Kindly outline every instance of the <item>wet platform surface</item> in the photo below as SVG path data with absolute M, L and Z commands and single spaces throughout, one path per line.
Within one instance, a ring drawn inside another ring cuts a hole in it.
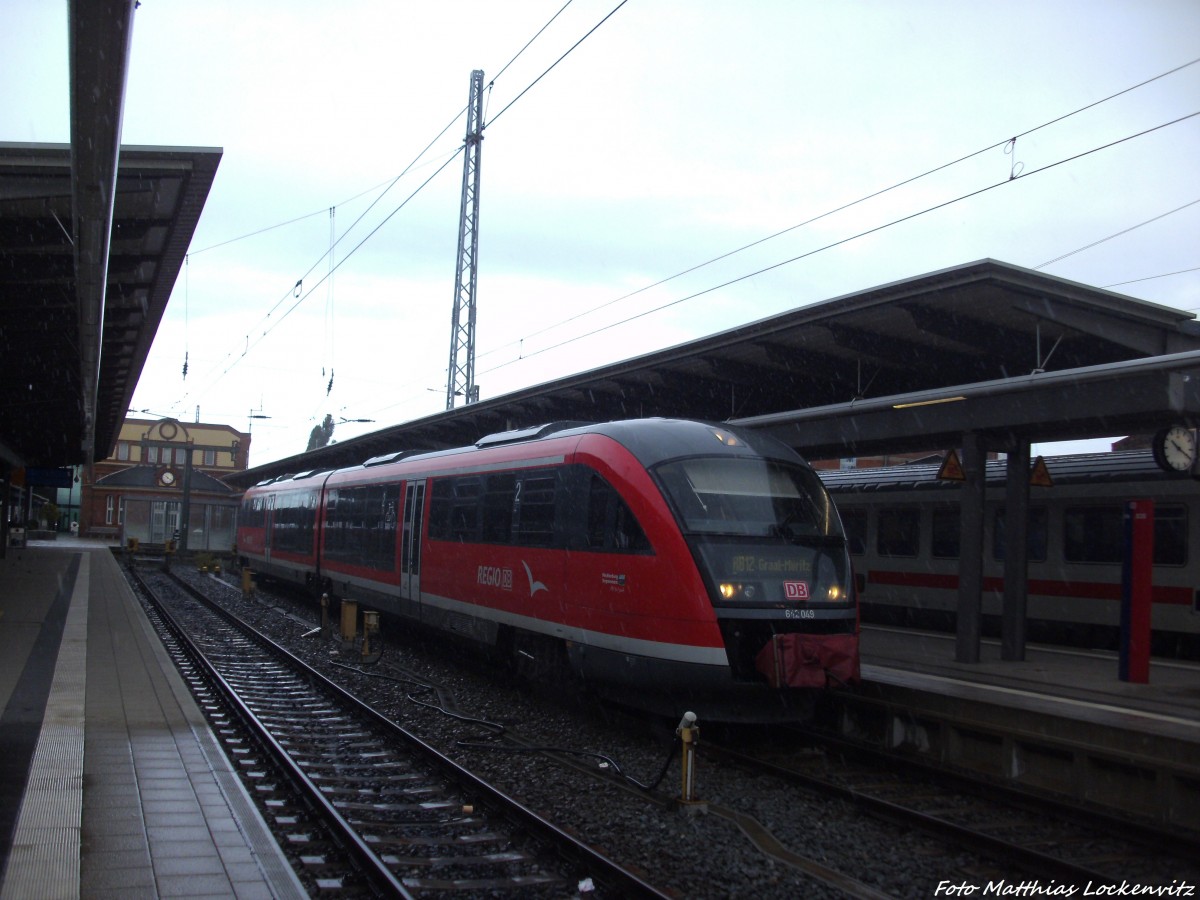
M 1000 641 L 984 638 L 978 663 L 957 662 L 955 635 L 867 625 L 863 626 L 860 647 L 864 680 L 970 699 L 1177 738 L 1200 743 L 1200 663 L 1152 658 L 1147 684 L 1120 681 L 1117 653 L 1029 644 L 1023 661 L 1001 660 Z
M 241 784 L 143 612 L 107 545 L 68 538 L 7 550 L 0 569 L 0 899 L 40 897 L 302 897 L 306 895 Z

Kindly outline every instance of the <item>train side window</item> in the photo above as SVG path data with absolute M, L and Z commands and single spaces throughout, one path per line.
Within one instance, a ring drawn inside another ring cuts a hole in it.
M 1063 551 L 1065 560 L 1069 562 L 1094 563 L 1121 563 L 1123 558 L 1123 509 L 1118 507 L 1081 507 L 1067 508 L 1064 512 Z
M 932 509 L 931 553 L 932 557 L 956 559 L 960 556 L 961 528 L 961 518 L 960 509 L 956 508 L 938 509 Z
M 311 527 L 308 533 L 308 547 L 304 547 L 303 519 L 301 502 L 304 497 L 294 494 L 282 494 L 277 497 L 270 535 L 270 546 L 275 550 L 301 553 L 311 549 Z
M 637 553 L 652 553 L 652 548 L 643 530 L 631 511 L 613 487 L 597 474 L 590 477 L 588 496 L 586 546 L 590 550 L 612 552 Z
M 1040 507 L 1030 507 L 1027 522 L 1027 557 L 1029 562 L 1045 562 L 1047 558 L 1048 526 L 1048 517 L 1047 508 Z M 993 521 L 993 558 L 998 561 L 1004 561 L 1006 550 L 1006 511 L 1003 506 L 995 510 Z
M 430 489 L 428 512 L 428 533 L 430 539 L 439 540 L 450 540 L 450 513 L 452 502 L 452 479 L 446 478 L 437 478 L 432 481 Z
M 841 516 L 843 528 L 851 554 L 856 555 L 865 555 L 867 544 L 867 511 L 863 509 L 841 510 Z
M 514 505 L 516 494 L 516 475 L 512 473 L 500 473 L 487 476 L 483 502 L 482 538 L 485 542 L 502 543 L 511 543 Z
M 243 527 L 252 528 L 261 528 L 265 526 L 265 510 L 263 502 L 263 497 L 259 495 L 243 501 L 239 522 Z
M 919 555 L 920 544 L 919 537 L 920 510 L 915 508 L 879 509 L 877 520 L 876 548 L 879 555 L 888 556 L 915 557 Z
M 520 545 L 547 547 L 555 545 L 555 517 L 558 475 L 555 470 L 545 470 L 521 474 L 514 502 L 513 525 L 515 543 Z
M 399 484 L 347 486 L 329 493 L 326 503 L 324 540 L 326 556 L 332 559 L 385 571 L 393 570 L 395 563 L 395 549 L 398 520 Z
M 1181 505 L 1155 505 L 1154 548 L 1154 565 L 1185 566 L 1188 561 L 1188 527 L 1187 508 Z
M 483 491 L 483 479 L 479 476 L 462 476 L 452 479 L 452 497 L 450 507 L 449 539 L 464 542 L 475 542 L 479 540 L 481 531 L 480 522 L 481 502 Z

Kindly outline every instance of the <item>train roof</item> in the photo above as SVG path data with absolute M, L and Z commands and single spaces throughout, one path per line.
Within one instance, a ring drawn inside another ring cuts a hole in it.
M 359 465 L 335 470 L 323 469 L 281 475 L 258 483 L 255 488 L 272 487 L 281 488 L 310 486 L 296 483 L 308 481 L 319 475 L 346 475 L 399 462 L 420 462 L 468 454 L 475 451 L 509 446 L 530 445 L 554 438 L 599 434 L 609 437 L 629 450 L 643 466 L 650 467 L 664 460 L 701 455 L 706 451 L 723 455 L 749 455 L 796 460 L 801 459 L 791 448 L 769 436 L 720 424 L 679 419 L 652 418 L 598 423 L 563 421 L 489 435 L 468 446 L 436 451 L 397 450 L 376 456 Z
M 1045 464 L 1055 485 L 1140 481 L 1187 480 L 1190 476 L 1168 474 L 1158 467 L 1150 450 L 1127 451 L 1047 457 Z M 819 470 L 818 474 L 831 493 L 927 490 L 953 490 L 961 487 L 961 482 L 937 479 L 940 463 L 933 464 L 922 463 L 896 466 L 838 470 Z M 986 467 L 986 484 L 990 487 L 1003 485 L 1006 480 L 1006 460 L 988 460 Z

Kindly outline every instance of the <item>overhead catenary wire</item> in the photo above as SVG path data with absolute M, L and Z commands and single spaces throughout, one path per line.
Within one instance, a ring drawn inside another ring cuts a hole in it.
M 1148 224 L 1158 221 L 1168 216 L 1200 203 L 1200 198 L 1129 227 L 1077 249 L 1061 255 L 1034 267 L 1039 270 L 1067 258 L 1133 231 Z
M 259 325 L 272 317 L 277 309 L 285 302 L 290 294 L 298 300 L 276 322 L 265 329 L 257 338 L 253 339 L 247 333 L 244 350 L 216 376 L 218 380 L 234 368 L 278 323 L 284 319 L 311 295 L 311 289 L 307 291 L 302 290 L 304 278 L 309 276 L 327 255 L 323 254 L 295 283 L 293 287 L 284 293 L 261 320 Z M 426 180 L 335 265 L 331 265 L 329 272 L 313 288 L 318 287 L 328 278 L 371 237 L 439 173 L 464 150 L 466 146 L 460 145 Z M 408 173 L 429 150 L 463 115 L 467 110 L 465 105 L 458 113 L 402 172 L 389 182 L 383 191 L 328 250 L 327 254 L 332 254 L 337 243 L 341 241 L 403 176 Z M 579 46 L 619 9 L 627 0 L 623 1 L 574 44 L 501 110 L 503 112 L 510 108 L 552 69 Z M 490 82 L 489 86 L 493 85 L 500 74 L 507 70 L 570 4 L 573 0 L 569 0 L 510 60 Z M 232 239 L 204 249 L 210 249 L 267 231 L 279 226 L 271 226 L 239 238 Z M 280 224 L 287 224 L 311 217 L 314 213 Z M 362 192 L 352 199 L 362 196 L 368 192 Z M 186 402 L 186 395 L 180 402 Z
M 923 177 L 926 175 L 943 170 L 943 169 L 955 164 L 955 163 L 967 160 L 982 153 L 992 150 L 999 146 L 1003 144 L 1009 144 L 1015 142 L 1019 138 L 1023 137 L 1036 131 L 1040 129 L 1062 121 L 1085 110 L 1090 109 L 1106 101 L 1130 92 L 1138 88 L 1164 77 L 1179 71 L 1187 67 L 1195 64 L 1200 61 L 1200 59 L 1197 59 L 1176 67 L 1168 71 L 1149 79 L 1147 79 L 1135 85 L 1133 85 L 1107 97 L 1093 102 L 1079 109 L 1069 113 L 1065 114 L 1033 128 L 1027 130 L 1016 135 L 1012 137 L 1007 138 L 995 144 L 993 144 L 988 147 L 963 157 L 950 163 L 947 163 L 943 165 L 930 170 L 927 172 L 909 179 L 905 179 L 905 180 L 896 184 L 889 188 L 886 188 L 880 191 L 875 192 L 857 201 L 853 201 L 852 203 L 844 205 L 834 210 L 830 210 L 829 212 L 805 221 L 796 225 L 791 226 L 775 234 L 758 240 L 746 245 L 743 247 L 736 250 L 730 251 L 712 259 L 705 262 L 689 268 L 677 274 L 661 280 L 651 285 L 647 285 L 646 287 L 638 289 L 638 290 L 622 296 L 611 301 L 606 302 L 606 303 L 599 307 L 596 307 L 596 310 L 603 308 L 610 306 L 624 299 L 634 296 L 652 288 L 670 281 L 681 276 L 705 267 L 706 266 L 723 259 L 726 259 L 742 251 L 751 247 L 757 246 L 762 243 L 780 235 L 785 234 L 796 229 L 801 227 L 804 225 L 809 224 L 819 219 L 833 214 L 837 212 L 863 202 L 877 196 L 890 190 L 893 190 L 904 185 L 909 184 L 913 181 Z M 673 302 L 665 306 L 659 307 L 655 310 L 650 310 L 644 313 L 638 314 L 640 315 L 630 317 L 626 319 L 621 322 L 614 323 L 610 325 L 604 327 L 606 328 L 598 329 L 595 331 L 589 332 L 586 334 L 578 336 L 579 337 L 572 338 L 568 341 L 565 341 L 558 344 L 554 345 L 554 347 L 547 347 L 540 350 L 537 350 L 531 353 L 525 354 L 526 358 L 531 356 L 535 356 L 540 353 L 546 352 L 546 351 L 555 347 L 562 346 L 563 343 L 569 343 L 592 335 L 601 331 L 607 330 L 607 329 L 624 323 L 641 317 L 647 315 L 660 309 L 666 308 L 666 306 L 671 306 L 684 301 L 692 298 L 690 297 L 700 296 L 704 294 L 709 293 L 714 290 L 716 290 L 720 288 L 746 279 L 762 272 L 768 271 L 771 269 L 779 267 L 781 265 L 785 265 L 789 263 L 789 262 L 793 262 L 799 259 L 802 259 L 813 254 L 813 253 L 820 252 L 821 249 L 829 249 L 827 248 L 818 248 L 818 250 L 813 251 L 794 258 L 775 265 L 774 266 L 770 266 L 764 269 L 761 269 L 743 276 L 739 278 L 726 282 L 723 284 L 715 286 L 704 291 L 698 292 L 697 293 Z M 556 62 L 544 71 L 538 77 L 538 78 L 533 81 L 523 90 L 511 101 L 503 108 L 499 114 L 490 121 L 494 123 L 496 119 L 500 117 L 503 113 L 512 107 L 514 103 L 521 99 L 527 92 L 543 78 L 553 69 L 573 50 L 577 47 L 589 36 L 602 24 L 606 21 L 618 10 L 624 5 L 624 1 L 615 7 L 603 20 L 595 26 L 582 38 L 573 45 L 572 48 L 565 53 L 561 56 L 559 58 Z M 933 211 L 935 209 L 940 208 L 941 205 L 933 207 L 927 210 L 924 210 L 918 213 L 914 213 L 912 216 L 908 216 L 880 226 L 877 228 L 872 229 L 863 232 L 859 235 L 853 236 L 842 241 L 837 242 L 833 244 L 829 245 L 829 247 L 836 246 L 849 240 L 853 240 L 855 237 L 864 236 L 873 233 L 882 229 L 888 227 L 892 224 L 897 224 L 899 223 L 923 214 L 927 212 Z M 543 333 L 552 329 L 576 320 L 585 316 L 589 314 L 595 310 L 589 310 L 584 312 L 577 315 L 571 317 L 567 319 L 562 322 L 555 325 L 551 325 L 532 333 L 532 335 L 527 335 L 527 337 Z M 302 292 L 302 296 L 298 294 L 294 295 L 298 302 L 292 305 L 280 320 L 282 322 L 282 318 L 286 318 L 299 304 L 299 302 L 303 302 L 304 298 L 308 296 L 312 292 L 310 291 L 306 292 Z M 966 199 L 979 193 L 981 193 L 986 190 L 990 190 L 995 187 L 1000 185 L 992 185 L 979 191 L 974 192 L 967 194 L 962 197 L 957 198 L 954 200 L 948 201 L 948 203 L 958 202 L 959 200 Z M 292 290 L 290 288 L 283 296 L 280 301 L 276 303 L 275 307 L 272 308 L 272 313 L 279 308 L 280 305 L 285 302 L 288 298 L 288 294 L 292 294 Z M 1020 173 L 1016 179 L 1009 178 L 1009 180 L 1019 180 L 1019 178 L 1028 177 L 1028 175 L 1035 174 L 1040 171 L 1045 171 L 1045 169 L 1050 167 L 1044 167 L 1041 169 L 1035 170 L 1034 172 Z M 259 338 L 254 341 L 255 345 L 268 333 L 274 328 L 273 324 L 270 329 L 269 327 Z M 457 156 L 457 152 L 461 152 L 461 147 L 460 150 L 455 152 L 455 154 L 451 156 L 446 161 L 441 168 L 443 168 L 451 161 Z M 518 54 L 512 59 L 514 60 L 521 55 L 530 44 L 526 44 Z M 555 18 L 566 8 L 566 6 L 570 5 L 570 0 L 568 0 L 568 3 L 561 8 L 559 12 L 555 14 Z M 248 350 L 249 350 L 251 346 L 249 338 L 247 338 L 247 343 L 246 350 L 242 354 L 243 357 Z M 391 213 L 388 218 L 389 218 L 397 212 L 403 207 L 403 204 Z M 555 21 L 553 16 L 546 26 L 543 26 L 543 31 L 549 26 L 550 22 Z M 446 129 L 443 129 L 443 134 L 447 130 L 453 125 L 453 121 L 447 127 Z M 1058 163 L 1052 165 L 1058 165 L 1071 160 L 1063 160 Z M 220 245 L 213 245 L 212 247 L 204 248 L 205 250 L 209 249 L 213 249 L 217 246 L 222 246 Z M 361 247 L 363 242 L 361 242 L 353 249 L 357 250 L 360 246 Z M 486 371 L 495 371 L 496 368 L 500 368 L 503 366 L 498 366 L 494 368 Z M 492 353 L 497 352 L 497 350 L 490 350 L 486 353 Z M 432 144 L 436 142 L 436 140 L 441 139 L 439 134 L 439 138 L 435 138 L 435 141 L 430 143 Z M 379 230 L 377 226 L 376 229 L 370 234 L 373 234 Z M 261 232 L 270 229 L 263 229 L 258 232 L 254 233 L 263 233 Z M 230 368 L 224 369 L 226 374 L 232 366 L 228 367 Z M 496 79 L 494 77 L 490 84 L 494 83 Z M 395 182 L 395 180 L 398 180 L 400 176 L 397 176 L 397 179 L 393 180 L 393 185 Z M 501 365 L 509 365 L 512 363 L 510 362 Z M 313 266 L 314 269 L 316 264 L 319 264 L 320 260 Z M 361 220 L 361 215 L 356 222 Z M 511 59 L 508 65 L 511 65 L 512 61 Z M 505 69 L 509 68 L 506 64 Z M 378 197 L 375 202 L 378 203 Z M 1051 263 L 1046 263 L 1044 265 L 1048 265 Z M 1079 157 L 1071 157 L 1074 159 Z M 351 230 L 347 229 L 347 233 Z M 462 117 L 460 112 L 459 117 Z M 457 121 L 457 116 L 454 121 Z M 405 203 L 409 202 L 406 199 Z M 503 69 L 500 71 L 502 72 L 505 70 Z M 360 194 L 356 196 L 363 196 Z M 376 204 L 374 203 L 371 205 L 373 206 Z M 291 220 L 293 221 L 299 221 L 298 220 Z M 303 279 L 299 282 L 302 283 Z M 319 286 L 320 282 L 316 285 Z M 541 33 L 539 30 L 539 36 Z M 1190 117 L 1184 117 L 1189 119 Z M 1086 155 L 1085 153 L 1080 155 Z M 389 185 L 389 191 L 391 186 Z M 272 227 L 278 227 L 277 225 Z M 369 237 L 372 235 L 368 235 L 368 239 Z M 222 243 L 228 243 L 227 241 Z M 272 314 L 268 314 L 269 317 Z M 504 346 L 510 346 L 509 344 Z M 496 349 L 502 349 L 501 347 Z M 1166 123 L 1169 124 L 1174 124 L 1172 123 Z M 1099 149 L 1104 149 L 1102 148 L 1096 148 Z M 1091 152 L 1096 152 L 1094 151 L 1088 151 Z M 949 205 L 947 204 L 941 204 L 944 205 Z M 387 222 L 386 218 L 384 221 Z M 311 273 L 312 269 L 309 270 Z M 418 160 L 420 157 L 418 155 Z M 364 242 L 366 239 L 364 237 Z M 200 250 L 196 252 L 201 252 Z M 1079 252 L 1078 250 L 1074 252 Z M 322 259 L 325 257 L 323 255 Z M 408 171 L 407 169 L 404 171 Z M 345 261 L 343 258 L 343 262 Z M 328 275 L 325 277 L 329 277 Z M 324 281 L 324 279 L 321 280 Z
M 761 274 L 774 270 L 911 220 L 1041 173 L 1194 118 L 1200 115 L 1198 111 L 1175 119 L 1028 171 L 1022 172 L 986 186 L 827 244 L 807 252 L 739 276 L 638 313 L 553 344 L 527 352 L 523 351 L 519 357 L 499 363 L 485 370 L 480 374 L 495 372 L 515 364 L 612 329 L 749 279 Z M 373 411 L 372 415 L 378 415 L 411 399 L 405 399 Z M 1009 142 L 1005 140 L 991 145 L 990 150 Z M 661 284 L 679 276 L 673 276 L 656 283 Z M 1061 116 L 1052 121 L 1060 121 L 1067 116 Z M 547 328 L 534 333 L 539 334 L 551 329 Z M 755 243 L 761 243 L 770 238 L 765 238 Z M 687 271 L 693 271 L 701 265 Z M 644 288 L 635 293 L 648 289 Z
M 1103 285 L 1102 287 L 1106 289 L 1116 287 L 1183 274 L 1200 271 L 1200 267 L 1193 267 L 1139 278 Z
M 1189 61 L 1018 133 L 972 152 L 880 189 L 709 259 L 552 324 L 528 333 L 517 339 L 478 354 L 480 358 L 502 351 L 533 337 L 549 332 L 641 294 L 797 230 L 944 171 L 1001 147 L 1015 147 L 1017 141 L 1143 87 L 1200 63 L 1200 57 Z M 1009 180 L 1020 176 L 1014 165 L 1010 170 Z
M 841 239 L 779 262 L 769 265 L 608 324 L 523 355 L 520 359 L 510 360 L 487 369 L 485 373 L 499 370 L 513 364 L 596 335 L 749 279 L 810 257 L 817 254 L 906 222 L 1007 185 L 1015 183 L 1066 164 L 1199 116 L 1198 111 L 1026 172 L 1020 172 L 1000 181 Z
M 492 124 L 520 100 L 547 75 L 589 38 L 629 1 L 622 0 L 616 6 L 587 32 L 581 37 L 566 51 L 521 91 L 493 117 L 488 124 Z
M 329 207 L 301 215 L 288 220 L 263 227 L 251 232 L 232 238 L 227 239 L 197 250 L 190 251 L 191 255 L 196 255 L 216 249 L 251 238 L 288 225 L 297 223 L 324 213 Z M 390 183 L 385 180 L 335 205 L 346 205 Z M 395 179 L 391 179 L 394 184 Z
M 458 151 L 449 157 L 396 207 L 365 236 L 314 285 L 306 290 L 302 291 L 293 304 L 257 337 L 248 341 L 242 356 L 243 357 L 285 320 L 328 278 L 349 259 L 372 237 L 401 210 L 463 151 L 464 147 L 460 147 Z M 227 372 L 236 364 L 236 360 L 225 372 Z
M 1200 58 L 1196 58 L 1001 140 L 911 177 L 756 240 L 560 321 L 529 333 L 518 339 L 480 353 L 480 359 L 515 345 L 523 346 L 526 339 L 548 332 L 594 313 L 793 231 L 957 165 L 1002 146 L 1015 146 L 1016 141 L 1199 63 Z M 903 218 L 765 269 L 759 270 L 670 303 L 526 354 L 523 349 L 519 357 L 484 370 L 481 374 L 496 371 L 523 360 L 591 336 L 692 298 L 705 294 L 769 270 L 877 231 L 938 208 L 934 207 L 919 213 Z M 1106 148 L 1109 144 L 1034 171 L 1021 173 L 1011 166 L 1008 179 L 983 190 L 987 190 Z M 377 415 L 406 401 L 402 401 L 373 412 Z M 983 192 L 977 191 L 948 202 L 957 202 Z M 1133 135 L 1123 141 L 1139 136 L 1149 131 Z

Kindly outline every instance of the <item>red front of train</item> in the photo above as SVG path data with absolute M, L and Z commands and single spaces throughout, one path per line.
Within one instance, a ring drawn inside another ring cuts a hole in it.
M 778 443 L 718 426 L 673 420 L 641 420 L 579 427 L 549 427 L 487 438 L 473 447 L 422 455 L 398 454 L 349 469 L 279 480 L 248 491 L 242 508 L 270 510 L 239 525 L 239 552 L 254 569 L 299 583 L 314 582 L 330 592 L 498 648 L 529 672 L 551 671 L 561 661 L 593 687 L 634 705 L 744 719 L 807 708 L 813 687 L 858 680 L 857 611 L 849 559 L 838 515 L 818 478 L 800 458 Z

